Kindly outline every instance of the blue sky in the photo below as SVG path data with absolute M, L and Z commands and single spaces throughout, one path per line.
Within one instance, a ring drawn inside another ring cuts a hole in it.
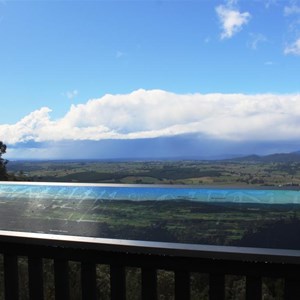
M 85 154 L 94 158 L 159 156 L 200 156 L 257 153 L 265 154 L 275 151 L 291 151 L 300 150 L 300 85 L 300 1 L 253 0 L 135 1 L 20 1 L 0 0 L 0 102 L 1 106 L 0 139 L 8 143 L 8 158 L 50 158 L 81 157 L 78 153 L 69 154 L 71 148 L 88 146 Z M 156 149 L 155 153 L 150 151 L 151 145 Z

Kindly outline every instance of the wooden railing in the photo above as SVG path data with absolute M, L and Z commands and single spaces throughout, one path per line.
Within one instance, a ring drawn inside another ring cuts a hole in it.
M 208 295 L 210 300 L 220 300 L 225 299 L 225 275 L 240 275 L 246 278 L 245 298 L 251 300 L 262 299 L 262 277 L 284 278 L 284 299 L 300 299 L 300 251 L 290 250 L 251 248 L 164 243 L 96 238 L 4 231 L 0 231 L 0 252 L 3 256 L 3 263 L 4 291 L 5 299 L 19 299 L 18 257 L 27 257 L 28 265 L 28 279 L 29 299 L 38 300 L 46 299 L 43 286 L 43 259 L 50 259 L 54 261 L 54 281 L 55 299 L 65 300 L 70 299 L 68 262 L 72 261 L 79 262 L 81 266 L 81 298 L 90 300 L 97 299 L 96 270 L 96 264 L 110 265 L 110 295 L 111 299 L 119 300 L 126 299 L 126 287 L 125 268 L 130 267 L 140 268 L 141 286 L 140 299 L 147 300 L 157 300 L 157 270 L 173 271 L 175 280 L 174 299 L 190 300 L 190 273 L 206 273 L 209 277 L 209 290 Z

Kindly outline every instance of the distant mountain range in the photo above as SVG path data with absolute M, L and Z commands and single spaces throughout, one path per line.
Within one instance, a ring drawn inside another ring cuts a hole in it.
M 202 161 L 237 162 L 247 162 L 258 163 L 263 162 L 267 163 L 272 162 L 280 162 L 284 163 L 299 162 L 300 164 L 300 150 L 295 152 L 287 153 L 276 153 L 268 155 L 258 155 L 254 154 L 245 156 L 229 154 L 209 157 L 207 156 L 189 156 L 167 157 L 162 157 L 128 158 L 97 159 L 41 159 L 33 160 L 35 159 L 21 160 L 10 160 L 9 165 L 10 169 L 17 165 L 20 163 L 32 162 L 30 163 L 38 162 L 60 163 L 83 162 L 136 162 L 159 161 Z
M 300 151 L 296 151 L 298 152 L 284 153 L 277 153 L 264 156 L 254 155 L 252 155 L 241 157 L 229 159 L 225 159 L 228 161 L 247 162 L 294 162 L 300 162 Z

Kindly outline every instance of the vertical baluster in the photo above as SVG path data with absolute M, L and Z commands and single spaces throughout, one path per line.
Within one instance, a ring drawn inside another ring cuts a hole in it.
M 176 271 L 175 274 L 175 300 L 186 300 L 190 299 L 190 276 L 189 272 L 185 271 Z
M 125 274 L 125 269 L 123 266 L 115 265 L 111 265 L 110 268 L 111 291 L 111 299 L 114 300 L 125 300 L 126 298 L 126 293 Z
M 16 255 L 4 254 L 4 277 L 5 295 L 5 299 L 13 300 L 17 300 L 19 297 L 19 292 L 18 271 L 18 260 Z
M 28 263 L 29 283 L 29 292 L 30 300 L 41 300 L 44 298 L 43 293 L 43 267 L 42 258 L 38 258 L 30 257 L 28 259 Z
M 246 279 L 246 298 L 247 300 L 258 299 L 258 300 L 262 298 L 262 282 L 261 277 L 251 276 L 247 276 Z
M 68 261 L 58 259 L 54 259 L 54 265 L 55 285 L 55 299 L 58 300 L 65 300 L 69 299 L 69 280 L 68 265 Z
M 223 274 L 210 274 L 209 279 L 209 299 L 212 300 L 221 300 L 225 299 L 225 275 Z
M 92 300 L 97 298 L 96 285 L 96 265 L 93 263 L 86 262 L 82 262 L 81 267 L 81 274 L 82 294 L 82 299 L 87 299 Z
M 157 298 L 157 271 L 154 269 L 146 268 L 142 268 L 142 299 L 145 300 L 156 300 Z
M 285 280 L 285 300 L 299 300 L 300 298 L 300 277 L 286 277 Z

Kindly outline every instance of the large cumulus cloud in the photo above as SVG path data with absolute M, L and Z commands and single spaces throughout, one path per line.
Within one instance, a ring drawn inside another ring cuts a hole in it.
M 215 139 L 237 141 L 256 141 L 274 140 L 279 141 L 296 140 L 300 138 L 300 94 L 281 95 L 267 94 L 248 95 L 244 94 L 176 94 L 160 90 L 144 90 L 140 89 L 129 94 L 115 95 L 106 95 L 98 99 L 93 99 L 84 104 L 72 105 L 66 115 L 60 119 L 55 120 L 51 119 L 51 109 L 46 107 L 38 109 L 25 117 L 15 124 L 0 124 L 0 138 L 9 144 L 13 144 L 30 141 L 43 142 L 69 140 L 89 140 L 94 141 L 108 139 L 135 139 L 174 136 L 185 134 L 197 134 Z

